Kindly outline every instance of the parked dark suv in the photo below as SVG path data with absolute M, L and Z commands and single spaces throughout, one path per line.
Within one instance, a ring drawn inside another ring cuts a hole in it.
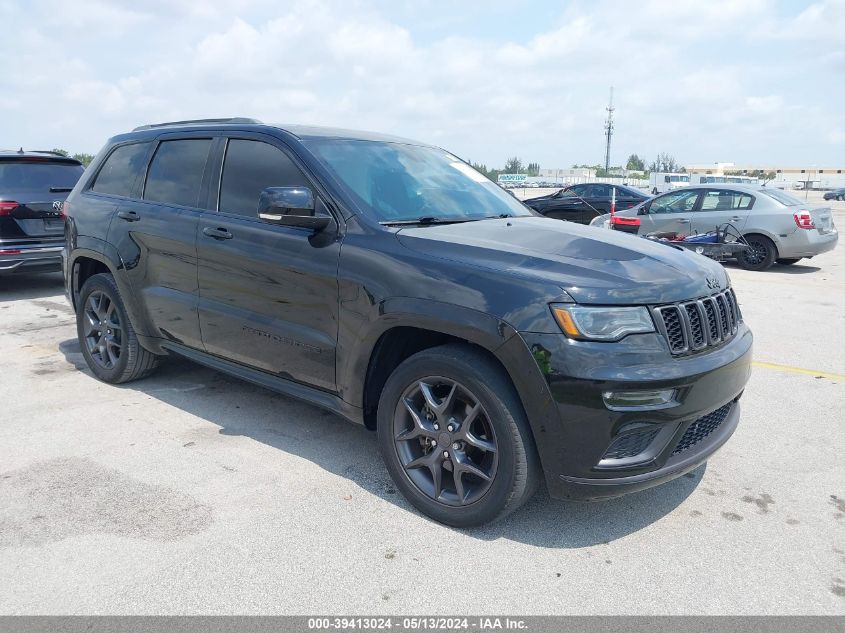
M 63 202 L 84 171 L 80 162 L 52 152 L 21 151 L 0 151 L 0 275 L 15 272 L 44 272 L 60 270 L 62 249 L 64 237 Z
M 331 410 L 377 431 L 379 446 L 396 485 L 419 510 L 440 521 L 462 527 L 494 520 L 522 504 L 544 478 L 553 497 L 602 498 L 650 487 L 695 469 L 728 439 L 739 421 L 739 399 L 748 378 L 752 340 L 723 267 L 699 255 L 635 237 L 540 217 L 444 149 L 388 136 L 299 126 L 275 127 L 244 118 L 145 126 L 110 140 L 69 197 L 65 267 L 67 290 L 77 314 L 79 340 L 90 370 L 104 382 L 123 383 L 149 374 L 161 356 L 173 353 Z

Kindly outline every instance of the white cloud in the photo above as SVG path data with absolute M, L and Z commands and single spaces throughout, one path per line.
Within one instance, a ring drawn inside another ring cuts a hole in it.
M 788 18 L 770 0 L 647 1 L 633 5 L 575 0 L 550 21 L 533 24 L 528 36 L 516 37 L 510 23 L 490 24 L 483 36 L 461 32 L 461 24 L 474 26 L 486 3 L 459 5 L 439 36 L 424 27 L 425 11 L 413 5 L 414 20 L 401 20 L 365 1 L 298 0 L 280 5 L 269 0 L 154 2 L 63 2 L 44 0 L 30 5 L 0 4 L 0 20 L 15 27 L 16 37 L 0 41 L 0 74 L 4 79 L 0 136 L 6 145 L 64 146 L 75 151 L 94 151 L 110 135 L 150 121 L 229 115 L 255 116 L 273 122 L 299 122 L 378 130 L 433 141 L 473 159 L 496 165 L 513 153 L 551 167 L 602 160 L 604 109 L 610 84 L 616 87 L 617 123 L 613 159 L 621 163 L 630 152 L 648 156 L 669 150 L 683 161 L 736 160 L 827 161 L 820 153 L 836 134 L 845 87 L 832 85 L 810 92 L 809 81 L 825 84 L 824 72 L 843 67 L 841 44 L 812 35 L 842 14 L 843 0 L 813 4 Z M 533 19 L 524 7 L 517 14 L 497 13 L 511 21 Z M 812 65 L 792 51 L 813 51 Z

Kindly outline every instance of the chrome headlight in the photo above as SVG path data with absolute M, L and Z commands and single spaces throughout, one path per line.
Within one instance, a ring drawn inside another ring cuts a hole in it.
M 655 332 L 654 323 L 646 307 L 615 307 L 564 305 L 552 305 L 552 311 L 561 328 L 567 336 L 577 339 L 601 341 L 617 341 L 630 334 L 646 333 Z

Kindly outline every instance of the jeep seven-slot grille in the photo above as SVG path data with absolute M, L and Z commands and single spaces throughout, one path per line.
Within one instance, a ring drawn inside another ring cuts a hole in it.
M 654 309 L 656 320 L 659 328 L 666 338 L 672 353 L 677 355 L 700 351 L 731 339 L 736 333 L 742 317 L 732 288 L 712 296 L 693 301 L 661 306 Z
M 673 454 L 678 454 L 692 447 L 702 441 L 717 429 L 724 421 L 735 403 L 731 402 L 718 409 L 698 419 L 689 426 L 673 451 Z

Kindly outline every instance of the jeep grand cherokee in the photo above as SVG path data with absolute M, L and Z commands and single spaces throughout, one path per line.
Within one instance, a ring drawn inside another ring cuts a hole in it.
M 752 341 L 725 270 L 702 256 L 635 237 L 540 217 L 446 150 L 399 138 L 333 129 L 265 125 L 247 118 L 148 125 L 111 139 L 70 195 L 64 263 L 67 292 L 77 314 L 78 335 L 88 367 L 101 380 L 120 384 L 149 374 L 163 355 L 175 354 L 326 408 L 376 431 L 384 461 L 399 490 L 422 512 L 444 523 L 463 527 L 493 521 L 520 506 L 544 478 L 552 497 L 592 499 L 619 495 L 668 481 L 697 467 L 730 437 L 739 420 L 739 400 L 749 376 Z

